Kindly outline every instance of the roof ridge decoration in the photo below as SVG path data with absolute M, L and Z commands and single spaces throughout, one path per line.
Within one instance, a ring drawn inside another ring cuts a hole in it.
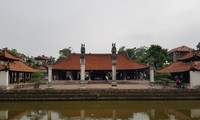
M 196 49 L 200 51 L 200 42 L 199 42 L 196 47 L 198 48 Z
M 85 44 L 81 44 L 81 54 L 80 58 L 83 59 L 85 59 Z

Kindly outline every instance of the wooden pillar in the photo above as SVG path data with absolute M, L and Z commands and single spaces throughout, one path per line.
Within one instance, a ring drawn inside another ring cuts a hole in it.
M 25 83 L 27 80 L 27 73 L 25 73 Z
M 122 72 L 124 73 L 123 77 L 124 75 L 124 80 L 126 81 L 126 71 Z
M 15 82 L 15 72 L 12 72 L 13 82 L 14 84 Z
M 91 71 L 89 71 L 89 81 L 91 81 Z
M 29 73 L 29 79 L 31 79 L 31 73 Z
M 20 82 L 19 79 L 19 72 L 16 73 L 17 84 L 21 83 Z
M 12 82 L 12 74 L 11 70 L 9 74 L 10 82 L 11 84 Z
M 30 80 L 32 77 L 32 73 L 30 73 Z
M 24 84 L 26 82 L 25 73 L 24 71 L 23 76 Z
M 14 77 L 16 84 L 17 82 L 17 72 L 15 72 Z

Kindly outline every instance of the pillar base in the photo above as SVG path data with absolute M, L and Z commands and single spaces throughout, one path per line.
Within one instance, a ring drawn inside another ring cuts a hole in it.
M 117 88 L 117 82 L 116 81 L 112 81 L 111 84 L 112 88 L 115 89 Z
M 85 89 L 86 87 L 86 82 L 82 80 L 80 83 L 80 87 L 81 89 Z
M 1 85 L 0 86 L 0 90 L 6 90 L 8 87 L 9 86 Z
M 48 82 L 47 86 L 48 88 L 46 89 L 54 89 L 51 82 Z

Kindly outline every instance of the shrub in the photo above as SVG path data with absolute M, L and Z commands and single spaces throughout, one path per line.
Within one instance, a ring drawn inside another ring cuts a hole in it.
M 169 72 L 166 72 L 162 73 L 155 73 L 155 79 L 157 83 L 161 83 L 162 84 L 164 88 L 169 85 L 170 81 L 170 76 L 171 76 Z
M 155 77 L 154 75 L 156 81 L 161 81 L 159 80 L 163 81 L 161 80 L 167 81 L 165 80 L 170 80 L 170 76 L 171 76 L 169 72 L 165 72 L 163 73 L 155 73 Z
M 34 87 L 35 88 L 39 88 L 39 85 L 42 83 L 43 79 L 44 81 L 43 76 L 41 72 L 36 72 L 32 74 L 30 82 L 31 82 L 35 84 Z

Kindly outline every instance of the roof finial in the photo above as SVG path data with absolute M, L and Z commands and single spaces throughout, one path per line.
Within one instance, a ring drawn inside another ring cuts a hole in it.
M 197 47 L 197 50 L 200 50 L 200 42 L 199 42 L 196 47 Z
M 81 44 L 81 59 L 85 59 L 85 44 Z

